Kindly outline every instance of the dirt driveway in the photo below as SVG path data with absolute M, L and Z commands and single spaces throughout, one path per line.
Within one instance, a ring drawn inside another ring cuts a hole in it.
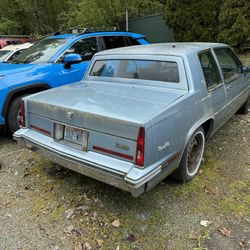
M 67 170 L 59 170 L 52 163 L 29 151 L 20 149 L 12 139 L 0 131 L 0 249 L 40 250 L 51 249 L 74 249 L 78 250 L 87 249 L 179 249 L 212 249 L 221 250 L 250 249 L 250 115 L 246 116 L 235 116 L 208 142 L 201 171 L 193 181 L 185 184 L 180 184 L 170 179 L 164 181 L 154 189 L 138 198 L 133 198 L 127 193 Z

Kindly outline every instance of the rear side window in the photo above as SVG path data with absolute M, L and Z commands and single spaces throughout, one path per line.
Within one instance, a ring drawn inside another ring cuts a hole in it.
M 126 45 L 125 37 L 123 36 L 104 36 L 103 38 L 105 45 L 106 49 L 112 49 L 114 48 L 125 47 Z
M 131 37 L 127 36 L 125 37 L 127 45 L 128 46 L 140 45 L 140 43 L 135 39 Z
M 233 80 L 238 77 L 241 73 L 241 64 L 237 58 L 231 50 L 232 49 L 226 48 L 219 48 L 214 50 L 219 62 L 219 64 L 222 70 L 225 81 L 227 83 L 231 82 Z
M 117 60 L 100 60 L 96 61 L 90 73 L 91 76 L 110 77 L 136 79 L 156 81 L 160 81 L 176 83 L 180 82 L 178 66 L 176 62 L 162 61 L 140 60 L 126 60 L 128 59 Z
M 207 86 L 209 90 L 210 89 L 222 83 L 222 82 L 218 67 L 214 58 L 210 50 L 199 54 L 199 57 L 202 68 Z

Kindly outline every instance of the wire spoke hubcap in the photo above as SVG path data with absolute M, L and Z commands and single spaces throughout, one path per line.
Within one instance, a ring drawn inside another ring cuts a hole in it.
M 194 137 L 188 148 L 187 157 L 187 171 L 189 175 L 194 175 L 197 171 L 200 165 L 204 149 L 204 136 L 202 132 L 198 132 Z

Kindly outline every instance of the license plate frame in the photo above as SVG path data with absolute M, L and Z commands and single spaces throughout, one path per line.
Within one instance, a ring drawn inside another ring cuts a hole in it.
M 65 126 L 64 131 L 63 137 L 65 141 L 79 145 L 83 147 L 81 148 L 86 148 L 88 138 L 88 134 L 85 130 L 68 126 Z

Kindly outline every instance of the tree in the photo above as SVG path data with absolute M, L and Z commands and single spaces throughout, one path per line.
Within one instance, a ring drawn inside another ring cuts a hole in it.
M 160 0 L 87 0 L 81 1 L 71 0 L 67 0 L 68 10 L 61 13 L 59 17 L 61 24 L 62 29 L 69 27 L 79 26 L 88 27 L 97 27 L 118 26 L 120 22 L 125 19 L 124 11 L 128 10 L 130 16 L 139 16 L 152 13 L 158 12 L 162 9 L 163 5 Z
M 219 17 L 219 41 L 227 43 L 239 50 L 246 45 L 250 43 L 250 0 L 224 0 L 222 8 Z
M 198 0 L 167 0 L 166 2 L 164 16 L 166 22 L 174 31 L 175 37 L 177 41 L 217 41 L 218 28 L 219 2 L 218 0 Z

